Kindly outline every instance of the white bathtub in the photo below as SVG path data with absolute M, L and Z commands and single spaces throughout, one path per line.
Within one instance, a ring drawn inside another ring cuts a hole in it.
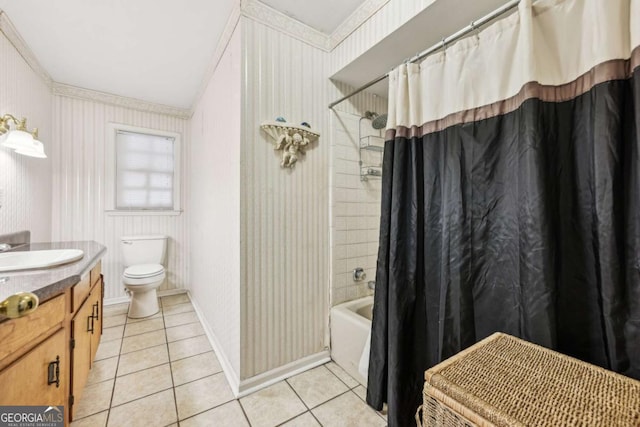
M 373 296 L 370 296 L 351 301 L 332 307 L 330 312 L 331 356 L 334 361 L 364 386 L 368 384 L 366 378 L 361 375 L 358 369 L 363 350 L 371 328 L 371 324 L 373 300 Z

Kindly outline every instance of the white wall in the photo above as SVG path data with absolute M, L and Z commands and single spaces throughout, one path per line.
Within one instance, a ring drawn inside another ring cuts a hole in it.
M 38 159 L 16 154 L 9 149 L 0 146 L 0 235 L 26 229 L 32 232 L 32 241 L 49 241 L 51 237 L 51 164 L 55 157 L 52 152 L 51 94 L 48 84 L 36 73 L 35 73 L 2 32 L 0 32 L 0 115 L 11 114 L 19 118 L 26 117 L 29 130 L 35 127 L 39 128 L 39 139 L 43 142 L 49 159 Z
M 189 257 L 191 268 L 191 273 L 188 287 L 207 324 L 217 339 L 221 357 L 225 359 L 233 370 L 233 382 L 239 382 L 240 364 L 240 199 L 241 93 L 241 31 L 238 25 L 216 69 L 195 109 L 191 122 L 190 162 L 186 170 L 190 181 L 190 207 L 189 211 L 190 231 Z
M 186 119 L 108 104 L 97 100 L 81 99 L 58 95 L 53 96 L 53 136 L 52 140 L 53 176 L 53 200 L 52 211 L 53 224 L 52 241 L 94 240 L 107 246 L 107 252 L 102 261 L 105 278 L 105 299 L 116 298 L 125 296 L 120 277 L 124 268 L 121 259 L 119 236 L 141 234 L 164 234 L 169 236 L 167 259 L 165 264 L 167 268 L 167 279 L 159 290 L 184 288 L 188 277 L 188 263 L 187 252 L 189 245 L 186 215 L 168 216 L 114 216 L 105 212 L 105 187 L 106 131 L 108 122 L 113 122 L 180 133 L 182 137 L 183 151 L 189 142 L 189 123 Z M 188 186 L 188 178 L 183 175 L 182 194 Z M 186 170 L 186 155 L 182 155 L 182 171 Z M 189 208 L 183 203 L 184 210 Z
M 329 293 L 329 180 L 328 171 L 330 136 L 328 129 L 327 91 L 328 53 L 249 18 L 243 18 L 243 84 L 241 178 L 241 213 L 242 353 L 241 378 L 245 379 L 323 351 L 328 344 L 326 340 Z M 260 123 L 281 116 L 296 124 L 307 121 L 321 136 L 292 169 L 281 169 L 279 153 L 274 151 L 272 142 L 260 129 Z

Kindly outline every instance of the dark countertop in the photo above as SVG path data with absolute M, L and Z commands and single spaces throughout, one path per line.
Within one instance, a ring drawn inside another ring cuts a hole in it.
M 18 292 L 32 292 L 38 296 L 41 303 L 64 292 L 68 288 L 79 282 L 83 276 L 89 272 L 97 263 L 106 251 L 106 247 L 94 241 L 70 241 L 72 242 L 32 243 L 16 247 L 12 252 L 37 250 L 62 249 L 79 249 L 84 251 L 84 256 L 80 260 L 51 268 L 4 272 L 0 272 L 0 302 Z M 5 317 L 0 316 L 0 321 Z

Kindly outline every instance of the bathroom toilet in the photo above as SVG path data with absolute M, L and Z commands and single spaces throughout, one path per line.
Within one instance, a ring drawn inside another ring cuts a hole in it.
M 125 268 L 122 278 L 123 284 L 131 296 L 128 317 L 133 318 L 141 318 L 151 316 L 159 311 L 158 299 L 156 290 L 163 282 L 166 276 L 165 270 L 162 263 L 165 259 L 167 236 L 162 235 L 143 235 L 139 236 L 121 236 L 122 251 Z

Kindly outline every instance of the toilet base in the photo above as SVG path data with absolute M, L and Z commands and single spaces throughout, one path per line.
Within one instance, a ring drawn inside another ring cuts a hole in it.
M 136 290 L 131 292 L 132 297 L 130 302 L 128 314 L 128 318 L 142 318 L 151 316 L 159 312 L 159 306 L 156 288 L 148 290 Z

